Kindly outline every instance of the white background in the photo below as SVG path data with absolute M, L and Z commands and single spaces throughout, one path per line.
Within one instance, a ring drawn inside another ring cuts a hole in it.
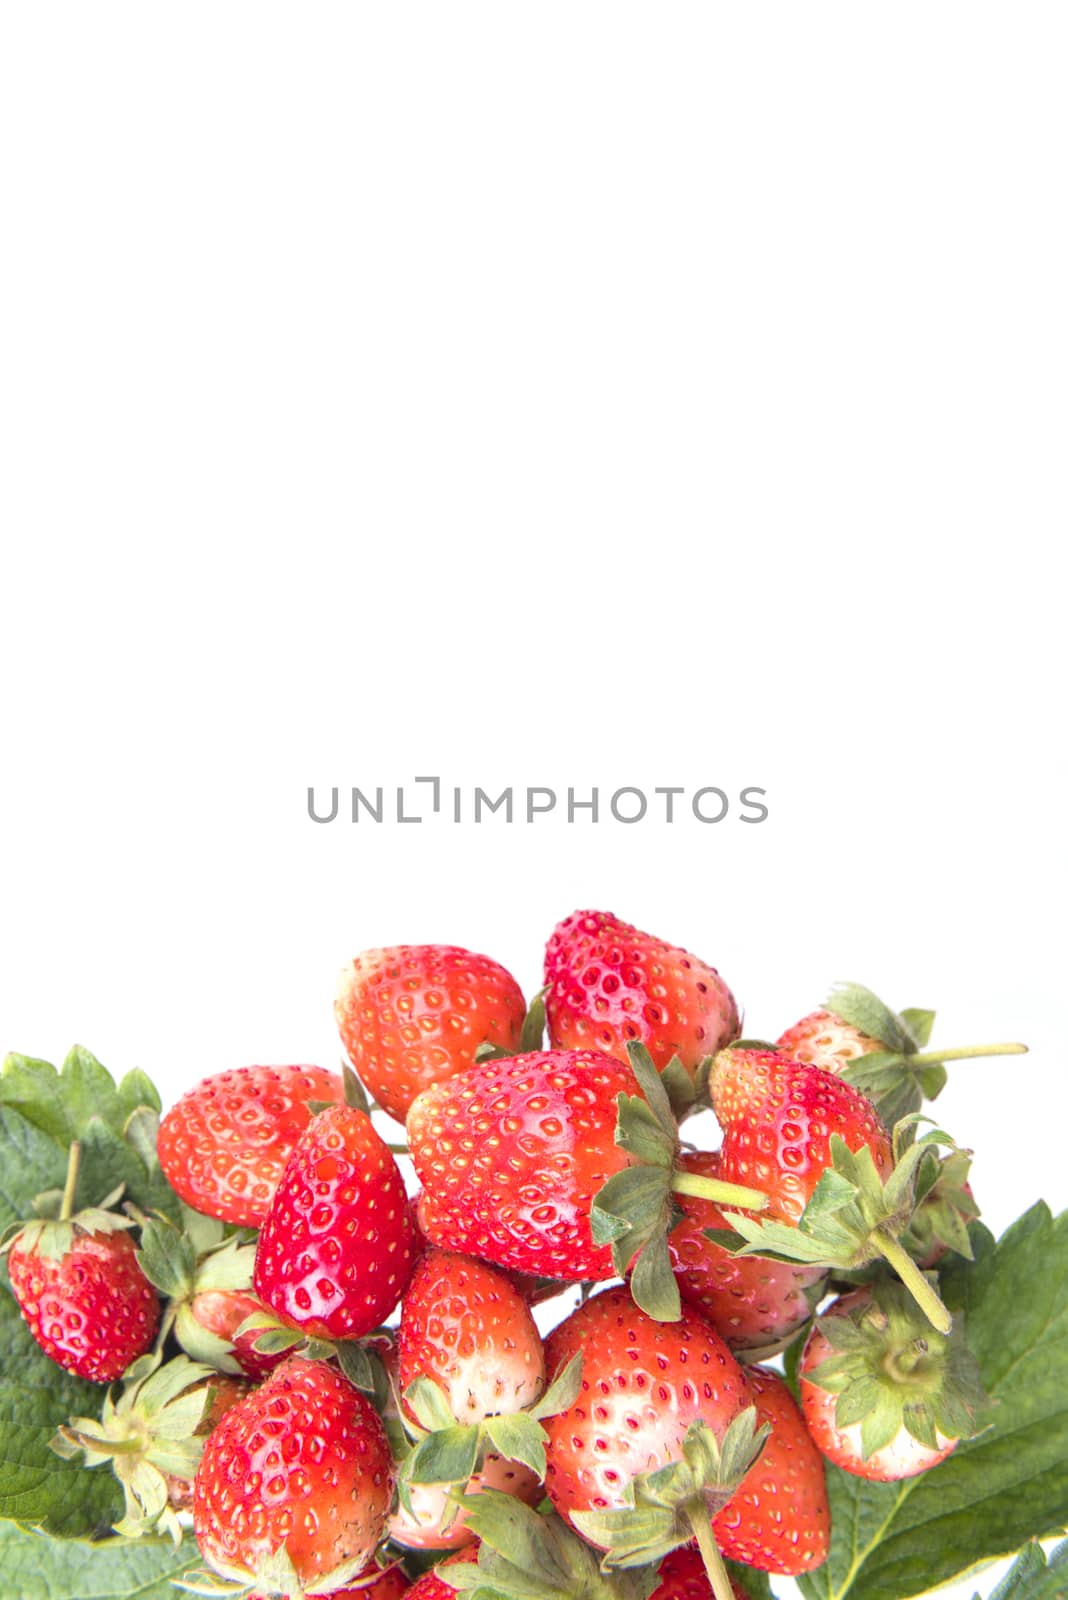
M 251 1061 L 337 1060 L 330 999 L 341 961 L 370 944 L 441 939 L 492 952 L 535 989 L 545 936 L 575 906 L 607 907 L 718 964 L 760 1033 L 779 1031 L 844 976 L 869 982 L 895 1004 L 938 1007 L 937 1042 L 1024 1037 L 1029 1059 L 960 1066 L 938 1107 L 941 1122 L 977 1150 L 976 1189 L 996 1229 L 1038 1197 L 1068 1203 L 1063 1146 L 1063 588 L 1053 549 L 1065 526 L 1066 296 L 1064 13 L 1059 7 L 548 5 L 61 7 L 8 9 L 0 42 L 3 522 L 0 1046 L 56 1058 L 79 1039 L 117 1071 L 143 1065 L 171 1099 L 203 1073 Z M 305 789 L 403 783 L 427 772 L 464 787 L 681 785 L 766 788 L 768 822 L 410 826 L 309 822 Z

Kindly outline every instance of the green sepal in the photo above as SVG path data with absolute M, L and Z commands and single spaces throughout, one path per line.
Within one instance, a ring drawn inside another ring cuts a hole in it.
M 539 1421 L 567 1410 L 577 1400 L 582 1388 L 582 1356 L 579 1352 L 567 1362 L 537 1402 L 528 1408 L 527 1415 Z
M 141 1269 L 152 1284 L 168 1299 L 187 1299 L 193 1295 L 197 1261 L 197 1250 L 192 1240 L 168 1219 L 163 1217 L 149 1217 L 142 1226 L 140 1246 L 137 1256 Z
M 920 1443 L 935 1449 L 939 1433 L 946 1439 L 970 1438 L 984 1426 L 988 1405 L 975 1359 L 966 1345 L 961 1317 L 955 1318 L 949 1334 L 938 1333 L 915 1306 L 906 1287 L 886 1277 L 871 1285 L 871 1298 L 849 1312 L 822 1318 L 816 1323 L 834 1353 L 805 1375 L 806 1380 L 836 1396 L 835 1421 L 839 1429 L 860 1425 L 862 1454 L 866 1458 L 892 1442 L 903 1428 Z
M 383 1361 L 376 1352 L 358 1341 L 340 1341 L 336 1347 L 336 1354 L 339 1365 L 344 1375 L 354 1387 L 371 1400 L 379 1413 L 386 1408 L 390 1393 L 389 1377 Z
M 936 1015 L 934 1010 L 915 1008 L 903 1008 L 899 1015 L 920 1050 L 924 1049 L 929 1042 Z
M 598 1553 L 578 1538 L 554 1512 L 542 1513 L 499 1491 L 486 1490 L 460 1498 L 469 1525 L 481 1541 L 477 1562 L 438 1566 L 436 1576 L 450 1587 L 477 1600 L 646 1600 L 659 1581 L 651 1568 L 643 1573 L 607 1574 L 599 1571 Z
M 427 1433 L 414 1447 L 404 1462 L 400 1476 L 409 1484 L 466 1484 L 476 1470 L 482 1442 L 480 1425 L 462 1426 L 452 1423 L 448 1426 Z
M 630 1480 L 623 1493 L 624 1504 L 618 1509 L 572 1513 L 572 1521 L 581 1533 L 603 1549 L 603 1569 L 628 1568 L 659 1562 L 674 1549 L 694 1538 L 693 1517 L 704 1517 L 726 1503 L 757 1458 L 771 1430 L 766 1424 L 759 1424 L 755 1407 L 749 1407 L 732 1420 L 721 1442 L 706 1424 L 695 1421 L 687 1431 L 679 1460 Z
M 484 1419 L 480 1425 L 483 1436 L 497 1454 L 525 1465 L 531 1469 L 540 1480 L 544 1480 L 546 1472 L 545 1431 L 537 1420 L 527 1412 L 495 1414 Z
M 630 1286 L 632 1297 L 640 1309 L 657 1321 L 666 1322 L 680 1321 L 682 1314 L 681 1299 L 677 1280 L 672 1269 L 670 1253 L 666 1233 L 661 1232 L 653 1235 L 641 1249 L 630 1275 Z
M 373 1105 L 364 1086 L 350 1063 L 346 1060 L 342 1062 L 341 1069 L 344 1103 L 351 1108 L 357 1109 L 369 1115 Z
M 519 1047 L 519 1053 L 524 1054 L 540 1051 L 543 1046 L 546 1024 L 545 998 L 549 986 L 545 986 L 532 997 L 522 1025 Z
M 918 1052 L 921 1046 L 903 1016 L 895 1012 L 864 985 L 850 982 L 836 985 L 825 1002 L 826 1008 L 862 1033 L 879 1041 L 887 1050 L 907 1056 Z
M 446 1396 L 440 1384 L 421 1374 L 404 1391 L 403 1397 L 421 1427 L 428 1432 L 445 1431 L 456 1427 L 456 1420 L 452 1413 Z
M 279 1323 L 269 1311 L 251 1313 L 235 1330 L 235 1336 L 245 1336 L 254 1332 L 257 1336 L 253 1342 L 253 1348 L 259 1353 L 265 1355 L 278 1354 L 310 1343 L 302 1333 Z
M 974 1256 L 969 1226 L 980 1216 L 979 1208 L 967 1187 L 972 1155 L 967 1150 L 954 1150 L 940 1161 L 936 1161 L 933 1174 L 929 1170 L 917 1175 L 917 1205 L 908 1227 L 902 1237 L 902 1243 L 917 1260 L 925 1260 L 940 1244 L 969 1260 Z

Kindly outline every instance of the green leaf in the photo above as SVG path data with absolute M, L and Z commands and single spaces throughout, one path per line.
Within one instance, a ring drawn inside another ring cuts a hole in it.
M 56 1429 L 72 1415 L 98 1414 L 105 1394 L 103 1387 L 80 1380 L 50 1360 L 34 1341 L 6 1284 L 0 1288 L 0 1517 L 40 1527 L 66 1538 L 87 1538 L 103 1534 L 122 1513 L 122 1493 L 112 1476 L 63 1460 L 48 1447 Z
M 832 1516 L 832 1546 L 826 1566 L 798 1581 L 807 1600 L 899 1600 L 942 1584 L 981 1561 L 1013 1553 L 1030 1539 L 1060 1532 L 1068 1518 L 1068 1212 L 1056 1219 L 1042 1201 L 1017 1221 L 997 1244 L 981 1225 L 972 1229 L 976 1263 L 954 1259 L 942 1275 L 942 1296 L 951 1310 L 963 1312 L 965 1336 L 979 1364 L 982 1380 L 995 1403 L 987 1430 L 961 1445 L 942 1465 L 915 1478 L 881 1486 L 828 1466 L 827 1477 Z
M 1029 1544 L 1022 1550 L 1010 1569 L 991 1592 L 990 1600 L 1062 1600 L 1068 1589 L 1068 1540 L 1064 1540 L 1048 1556 L 1037 1540 Z M 980 1600 L 977 1594 L 973 1600 Z
M 135 1542 L 116 1540 L 94 1545 L 76 1539 L 59 1540 L 22 1529 L 13 1522 L 0 1522 L 0 1566 L 5 1594 L 24 1600 L 175 1600 L 172 1580 L 195 1566 L 200 1560 L 195 1544 L 189 1538 L 176 1550 L 171 1541 L 142 1540 Z

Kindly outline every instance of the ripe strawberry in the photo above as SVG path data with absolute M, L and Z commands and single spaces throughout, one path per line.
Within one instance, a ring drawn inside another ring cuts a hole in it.
M 545 961 L 546 1006 L 551 1044 L 560 1049 L 597 1049 L 626 1062 L 628 1042 L 644 1043 L 658 1069 L 663 1069 L 676 1054 L 692 1079 L 703 1061 L 739 1035 L 739 1014 L 732 994 L 716 970 L 680 948 L 642 932 L 607 912 L 576 912 L 558 924 L 547 945 Z
M 730 1188 L 676 1169 L 679 1150 L 677 1126 L 663 1085 L 644 1047 L 631 1045 L 630 1066 L 594 1051 L 532 1052 L 515 1058 L 485 1061 L 460 1076 L 425 1091 L 411 1106 L 407 1126 L 412 1158 L 424 1189 L 419 1208 L 421 1227 L 437 1245 L 483 1258 L 495 1266 L 566 1281 L 598 1280 L 633 1269 L 634 1297 L 656 1316 L 674 1317 L 680 1301 L 663 1237 L 674 1216 L 670 1191 L 681 1184 L 728 1203 L 760 1204 L 757 1191 Z
M 334 1015 L 352 1066 L 377 1102 L 402 1122 L 413 1100 L 422 1090 L 473 1065 L 478 1047 L 487 1043 L 512 1053 L 519 1047 L 525 1008 L 522 992 L 512 976 L 493 959 L 450 945 L 414 945 L 366 951 L 348 964 L 339 977 Z
M 658 1583 L 648 1600 L 713 1600 L 714 1592 L 705 1570 L 699 1551 L 691 1547 L 682 1547 L 672 1552 L 661 1562 L 657 1571 Z M 732 1578 L 731 1585 L 735 1600 L 750 1600 L 746 1590 Z
M 257 1389 L 229 1410 L 207 1439 L 194 1482 L 193 1527 L 202 1556 L 220 1575 L 283 1593 L 340 1588 L 365 1569 L 383 1535 L 391 1503 L 393 1476 L 386 1430 L 371 1405 L 336 1369 L 321 1362 L 291 1356 Z
M 152 1345 L 160 1321 L 160 1302 L 139 1264 L 135 1245 L 126 1230 L 134 1225 L 107 1208 L 118 1199 L 119 1190 L 100 1205 L 72 1215 L 80 1158 L 80 1144 L 71 1144 L 67 1176 L 58 1218 L 27 1221 L 6 1243 L 11 1289 L 35 1341 L 57 1364 L 89 1381 L 108 1383 L 121 1376 L 127 1367 Z
M 824 1069 L 794 1061 L 776 1052 L 751 1049 L 722 1050 L 712 1066 L 711 1085 L 713 1107 L 724 1131 L 719 1170 L 722 1177 L 760 1187 L 769 1197 L 767 1217 L 796 1224 L 823 1173 L 832 1165 L 831 1137 L 837 1135 L 853 1152 L 867 1147 L 881 1177 L 888 1177 L 894 1166 L 889 1136 L 867 1099 L 856 1089 Z
M 986 1402 L 975 1361 L 964 1343 L 959 1319 L 947 1334 L 934 1332 L 916 1311 L 902 1285 L 887 1281 L 845 1295 L 833 1304 L 810 1333 L 801 1361 L 801 1403 L 808 1430 L 821 1452 L 844 1471 L 873 1481 L 888 1482 L 911 1477 L 930 1469 L 951 1454 L 961 1438 L 975 1433 Z
M 421 1257 L 403 1299 L 399 1335 L 401 1390 L 423 1375 L 439 1384 L 457 1424 L 474 1424 L 493 1414 L 522 1410 L 537 1401 L 545 1387 L 544 1357 L 541 1339 L 525 1300 L 503 1274 L 482 1262 L 460 1254 L 429 1247 Z
M 727 1504 L 717 1515 L 712 1525 L 723 1556 L 763 1571 L 795 1576 L 820 1566 L 827 1557 L 830 1539 L 830 1517 L 822 1459 L 806 1428 L 802 1415 L 782 1377 L 766 1367 L 752 1366 L 742 1369 L 746 1390 L 761 1422 L 769 1424 L 772 1430 L 761 1454 Z
M 317 1066 L 290 1065 L 286 1066 L 252 1066 L 224 1071 L 206 1078 L 180 1098 L 162 1119 L 158 1139 L 158 1155 L 163 1171 L 182 1199 L 192 1208 L 224 1221 L 258 1228 L 266 1214 L 288 1156 L 310 1120 L 316 1103 L 343 1101 L 342 1077 Z
M 440 1567 L 447 1567 L 459 1563 L 477 1561 L 478 1556 L 476 1547 L 470 1546 L 458 1554 L 450 1557 L 436 1567 L 423 1574 L 407 1592 L 407 1600 L 455 1600 L 456 1591 L 451 1585 L 437 1575 Z
M 611 1512 L 633 1516 L 632 1485 L 645 1474 L 684 1460 L 683 1448 L 693 1424 L 701 1424 L 721 1445 L 747 1403 L 741 1371 L 723 1341 L 699 1316 L 684 1307 L 679 1322 L 657 1323 L 635 1306 L 626 1288 L 614 1288 L 584 1303 L 550 1336 L 548 1354 L 551 1373 L 578 1351 L 582 1352 L 582 1389 L 572 1405 L 545 1422 L 548 1436 L 546 1490 L 556 1510 L 602 1550 L 616 1547 Z M 724 1483 L 711 1482 L 684 1486 L 710 1513 L 719 1509 L 730 1490 Z M 674 1538 L 656 1553 L 664 1554 L 682 1540 Z
M 676 1198 L 684 1218 L 667 1236 L 672 1265 L 683 1299 L 709 1322 L 733 1350 L 767 1350 L 784 1342 L 810 1318 L 826 1275 L 823 1269 L 751 1256 L 737 1256 L 706 1237 L 706 1230 L 730 1228 L 719 1207 L 704 1198 L 682 1194 Z M 679 1169 L 713 1178 L 720 1176 L 719 1152 L 701 1152 L 682 1156 Z
M 392 1155 L 365 1113 L 344 1104 L 323 1111 L 308 1124 L 289 1157 L 267 1214 L 256 1249 L 254 1287 L 259 1299 L 285 1323 L 314 1338 L 354 1340 L 371 1331 L 393 1311 L 407 1284 L 415 1258 L 415 1245 L 403 1180 Z
M 191 1316 L 200 1328 L 231 1345 L 234 1360 L 244 1374 L 251 1378 L 264 1378 L 286 1358 L 287 1352 L 283 1349 L 273 1353 L 264 1353 L 255 1348 L 259 1332 L 255 1328 L 243 1333 L 238 1331 L 249 1317 L 262 1314 L 264 1310 L 263 1304 L 248 1292 L 234 1289 L 207 1289 L 196 1293 L 191 1299 L 189 1308 Z

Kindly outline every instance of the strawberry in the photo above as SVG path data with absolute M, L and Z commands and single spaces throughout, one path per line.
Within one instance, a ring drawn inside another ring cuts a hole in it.
M 415 1259 L 415 1243 L 403 1181 L 393 1156 L 363 1111 L 340 1104 L 323 1111 L 309 1123 L 295 1145 L 279 1181 L 255 1249 L 254 1289 L 258 1297 L 282 1322 L 312 1337 L 328 1340 L 354 1340 L 371 1331 L 392 1312 L 407 1284 Z
M 824 1006 L 804 1017 L 781 1035 L 776 1048 L 787 1056 L 839 1073 L 868 1095 L 888 1127 L 920 1109 L 924 1099 L 934 1100 L 944 1087 L 947 1077 L 944 1063 L 957 1059 L 1027 1053 L 1024 1044 L 1010 1043 L 935 1051 L 926 1050 L 936 1013 L 916 1008 L 895 1012 L 862 984 L 843 984 L 836 988 Z
M 12 1293 L 36 1342 L 54 1362 L 80 1377 L 99 1383 L 111 1382 L 152 1345 L 160 1321 L 160 1302 L 139 1264 L 136 1248 L 127 1231 L 134 1223 L 109 1211 L 122 1191 L 109 1195 L 101 1205 L 73 1214 L 81 1147 L 76 1140 L 70 1147 L 67 1177 L 57 1220 L 37 1219 L 25 1223 L 5 1244 Z
M 727 1504 L 714 1519 L 713 1530 L 723 1556 L 763 1571 L 796 1576 L 820 1566 L 828 1555 L 830 1538 L 830 1517 L 823 1462 L 783 1377 L 767 1367 L 751 1366 L 743 1369 L 745 1388 L 760 1421 L 771 1426 L 771 1433 L 761 1454 Z
M 316 1066 L 290 1065 L 286 1066 L 252 1066 L 224 1071 L 202 1080 L 165 1113 L 158 1133 L 158 1155 L 163 1171 L 182 1199 L 194 1209 L 229 1223 L 260 1227 L 290 1152 L 310 1120 L 316 1105 L 343 1100 L 343 1082 L 339 1075 Z
M 403 1298 L 399 1336 L 400 1379 L 402 1390 L 422 1375 L 437 1382 L 457 1423 L 474 1424 L 493 1414 L 521 1410 L 537 1401 L 545 1387 L 544 1357 L 541 1339 L 525 1300 L 500 1271 L 469 1257 L 431 1247 L 422 1255 Z
M 276 1369 L 265 1383 L 229 1410 L 207 1439 L 194 1482 L 193 1523 L 202 1558 L 220 1575 L 283 1594 L 341 1588 L 366 1568 L 386 1528 L 394 1477 L 386 1432 L 371 1404 L 334 1367 L 294 1355 Z
M 978 1432 L 986 1402 L 976 1363 L 965 1345 L 959 1318 L 947 1333 L 934 1332 L 917 1312 L 902 1286 L 889 1280 L 844 1295 L 832 1305 L 810 1333 L 801 1361 L 801 1404 L 810 1434 L 824 1455 L 844 1471 L 873 1481 L 892 1482 L 927 1471 L 952 1453 L 960 1439 Z
M 334 1015 L 352 1066 L 377 1102 L 401 1122 L 415 1097 L 426 1088 L 473 1065 L 480 1046 L 489 1045 L 510 1053 L 519 1048 L 525 1009 L 524 997 L 513 977 L 493 959 L 451 945 L 412 945 L 366 951 L 347 965 L 339 976 Z
M 893 1144 L 875 1109 L 859 1089 L 822 1067 L 798 1062 L 765 1049 L 733 1048 L 718 1054 L 710 1078 L 713 1107 L 724 1129 L 719 1169 L 722 1179 L 760 1185 L 768 1200 L 766 1216 L 760 1220 L 735 1211 L 729 1219 L 749 1255 L 772 1255 L 845 1271 L 857 1270 L 881 1255 L 889 1261 L 934 1327 L 946 1334 L 951 1320 L 933 1285 L 923 1276 L 900 1240 L 929 1181 L 934 1181 L 939 1166 L 935 1147 L 950 1141 L 938 1130 L 917 1139 L 911 1121 L 898 1128 Z
M 468 1547 L 458 1554 L 450 1557 L 436 1567 L 423 1574 L 407 1592 L 407 1600 L 455 1600 L 457 1591 L 451 1584 L 437 1575 L 440 1566 L 448 1567 L 459 1563 L 474 1562 L 478 1559 L 477 1550 L 473 1547 Z
M 693 1079 L 704 1061 L 739 1035 L 739 1013 L 732 994 L 716 970 L 684 950 L 638 930 L 607 912 L 576 912 L 558 924 L 548 942 L 545 959 L 546 1006 L 551 1044 L 560 1049 L 596 1049 L 626 1062 L 629 1042 L 643 1042 L 659 1070 L 675 1056 Z
M 713 1600 L 714 1592 L 708 1578 L 699 1551 L 691 1547 L 682 1547 L 670 1553 L 660 1564 L 657 1570 L 657 1585 L 649 1596 L 649 1600 Z M 734 1600 L 750 1600 L 746 1590 L 732 1577 L 731 1584 Z
M 825 1069 L 806 1065 L 771 1051 L 738 1049 L 721 1051 L 712 1067 L 712 1105 L 724 1131 L 720 1168 L 723 1176 L 760 1186 L 769 1197 L 768 1218 L 797 1223 L 820 1178 L 832 1164 L 830 1139 L 837 1135 L 853 1151 L 868 1149 L 877 1170 L 884 1178 L 894 1169 L 890 1138 L 865 1096 Z
M 419 1218 L 428 1237 L 441 1247 L 480 1257 L 496 1266 L 567 1281 L 599 1280 L 633 1268 L 632 1287 L 637 1301 L 658 1316 L 674 1317 L 680 1301 L 663 1237 L 675 1216 L 671 1195 L 676 1186 L 731 1203 L 760 1205 L 760 1193 L 676 1171 L 679 1147 L 676 1123 L 665 1088 L 643 1046 L 631 1045 L 628 1065 L 594 1051 L 534 1052 L 510 1059 L 484 1061 L 469 1071 L 430 1088 L 414 1101 L 406 1121 L 412 1158 L 423 1189 Z
M 671 1262 L 683 1299 L 709 1322 L 733 1350 L 770 1352 L 785 1342 L 810 1319 L 827 1274 L 822 1269 L 750 1256 L 736 1255 L 708 1238 L 706 1230 L 727 1229 L 729 1224 L 718 1207 L 704 1198 L 682 1194 L 676 1198 L 684 1217 L 667 1237 Z M 716 1178 L 721 1173 L 719 1152 L 700 1152 L 681 1156 L 680 1170 Z
M 388 1524 L 390 1540 L 405 1549 L 430 1551 L 462 1549 L 470 1546 L 476 1539 L 466 1510 L 458 1508 L 452 1496 L 454 1486 L 447 1484 L 414 1484 L 408 1488 L 409 1508 L 399 1503 Z M 526 1465 L 508 1459 L 489 1450 L 484 1456 L 481 1467 L 468 1479 L 464 1494 L 470 1497 L 496 1490 L 527 1505 L 536 1505 L 543 1497 L 541 1478 Z
M 749 1407 L 741 1371 L 724 1342 L 705 1321 L 685 1307 L 676 1323 L 658 1323 L 635 1306 L 625 1288 L 611 1289 L 579 1307 L 553 1340 L 549 1355 L 553 1365 L 578 1346 L 582 1360 L 581 1390 L 571 1406 L 546 1421 L 548 1436 L 546 1490 L 556 1510 L 592 1544 L 605 1551 L 605 1567 L 654 1561 L 696 1536 L 713 1587 L 722 1595 L 726 1581 L 709 1520 L 730 1498 L 752 1463 L 760 1441 L 755 1411 Z
M 242 1331 L 248 1318 L 263 1315 L 263 1304 L 250 1293 L 235 1289 L 205 1289 L 195 1294 L 190 1301 L 190 1316 L 199 1328 L 216 1338 L 229 1344 L 234 1361 L 246 1376 L 258 1379 L 266 1376 L 285 1359 L 287 1352 L 282 1349 L 269 1354 L 256 1349 L 258 1331 L 255 1327 Z

